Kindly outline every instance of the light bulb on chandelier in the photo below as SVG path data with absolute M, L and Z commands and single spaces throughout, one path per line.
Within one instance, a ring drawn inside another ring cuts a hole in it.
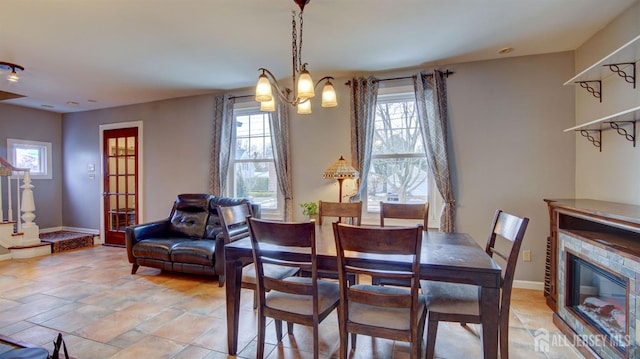
M 24 67 L 23 67 L 19 65 L 7 62 L 0 62 L 0 69 L 4 69 L 10 71 L 9 75 L 7 77 L 8 82 L 17 83 L 20 79 L 17 72 L 20 71 L 24 71 Z
M 337 106 L 337 97 L 334 86 L 331 82 L 334 78 L 329 76 L 324 77 L 314 84 L 314 83 L 307 69 L 307 63 L 302 64 L 302 42 L 303 16 L 304 6 L 310 2 L 310 0 L 293 0 L 300 8 L 299 16 L 300 30 L 299 35 L 296 29 L 297 25 L 294 11 L 292 17 L 292 51 L 293 67 L 292 71 L 293 89 L 285 88 L 280 87 L 275 77 L 270 71 L 265 68 L 258 68 L 262 72 L 259 76 L 256 88 L 255 100 L 261 103 L 261 111 L 275 111 L 274 98 L 272 90 L 272 85 L 274 87 L 278 96 L 282 100 L 297 108 L 297 113 L 302 114 L 311 114 L 311 98 L 315 97 L 315 89 L 320 83 L 324 82 L 322 93 L 321 107 L 333 107 Z

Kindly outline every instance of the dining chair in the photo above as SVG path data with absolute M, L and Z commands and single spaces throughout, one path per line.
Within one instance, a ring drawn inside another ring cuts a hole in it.
M 357 225 L 361 225 L 362 209 L 362 201 L 352 202 L 336 202 L 318 201 L 318 224 L 322 225 L 323 221 L 323 217 L 338 217 L 340 222 L 343 217 L 350 220 L 349 224 Z
M 508 336 L 510 300 L 514 274 L 521 244 L 529 221 L 526 217 L 522 218 L 497 210 L 494 217 L 485 250 L 488 255 L 503 262 L 501 288 L 499 315 L 495 320 L 499 321 L 499 335 L 500 357 L 504 359 L 508 359 Z M 483 318 L 480 308 L 480 287 L 470 284 L 463 284 L 422 280 L 421 287 L 425 295 L 428 310 L 427 317 L 427 359 L 434 359 L 434 349 L 439 321 L 458 322 L 464 326 L 468 323 L 480 324 Z
M 340 223 L 344 217 L 350 224 L 357 225 L 361 225 L 362 209 L 362 201 L 352 202 L 328 202 L 318 201 L 318 224 L 322 225 L 323 221 L 323 217 L 336 217 Z M 338 279 L 338 274 L 335 272 L 323 270 L 319 272 L 322 278 Z M 357 276 L 354 274 L 350 274 L 348 278 L 349 280 L 349 284 L 355 284 L 357 281 Z M 308 274 L 303 272 L 303 276 Z
M 336 243 L 340 291 L 339 321 L 340 325 L 340 358 L 347 358 L 348 338 L 351 333 L 351 350 L 355 350 L 357 334 L 409 342 L 411 347 L 411 358 L 420 358 L 426 311 L 425 300 L 419 289 L 420 258 L 423 230 L 421 225 L 413 227 L 363 227 L 334 223 L 333 226 Z M 379 286 L 367 284 L 347 285 L 347 274 L 360 274 L 407 280 L 411 283 L 410 288 Z M 402 268 L 378 262 L 362 260 L 371 254 L 383 256 L 402 256 L 407 258 L 408 265 Z
M 293 323 L 309 326 L 313 327 L 313 345 L 314 359 L 319 357 L 319 324 L 338 306 L 340 298 L 340 291 L 338 283 L 324 280 L 318 278 L 317 268 L 315 224 L 311 222 L 296 223 L 271 221 L 249 218 L 249 224 L 252 247 L 257 276 L 258 310 L 258 340 L 257 358 L 263 358 L 264 352 L 266 317 L 273 318 L 278 344 L 282 338 L 282 321 L 287 321 L 290 336 Z M 267 264 L 274 264 L 296 268 L 301 268 L 311 272 L 311 277 L 289 277 L 284 279 L 270 276 L 265 269 Z M 283 258 L 269 249 L 275 246 L 301 253 L 293 260 Z
M 251 205 L 247 203 L 230 206 L 218 206 L 217 209 L 220 221 L 225 244 L 250 236 L 247 219 L 252 213 Z M 254 291 L 253 308 L 257 309 L 256 275 L 255 266 L 253 263 L 244 267 L 242 271 L 241 288 L 250 289 Z M 298 269 L 286 266 L 270 265 L 265 266 L 265 270 L 271 277 L 284 278 L 296 275 L 298 273 Z M 219 282 L 219 287 L 224 285 L 226 275 L 223 275 Z
M 385 219 L 402 219 L 402 224 L 407 225 L 406 220 L 420 220 L 424 228 L 428 228 L 428 220 L 429 202 L 412 204 L 402 203 L 382 202 L 381 200 L 379 213 L 380 217 L 380 226 L 385 227 Z M 388 279 L 384 279 L 377 277 L 372 277 L 372 283 L 376 285 L 385 285 L 410 286 L 407 280 Z
M 428 202 L 415 204 L 399 203 L 384 202 L 380 201 L 380 226 L 385 227 L 385 218 L 396 219 L 403 219 L 422 220 L 422 224 L 425 229 L 428 228 L 428 220 L 429 204 Z

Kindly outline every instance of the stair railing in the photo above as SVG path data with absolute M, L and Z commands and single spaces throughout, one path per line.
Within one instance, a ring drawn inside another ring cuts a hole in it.
M 30 169 L 26 168 L 17 168 L 0 156 L 0 222 L 5 221 L 4 209 L 6 205 L 7 215 L 6 219 L 9 223 L 14 221 L 13 196 L 14 191 L 12 187 L 11 176 L 14 175 L 16 188 L 15 190 L 17 206 L 16 215 L 16 233 L 22 233 L 24 227 L 32 227 L 36 224 L 32 222 L 35 218 L 35 206 L 30 175 Z M 7 200 L 4 202 L 2 198 L 3 180 L 5 177 Z M 20 187 L 20 181 L 23 177 L 23 185 Z M 19 215 L 19 211 L 23 212 L 22 216 Z M 22 193 L 20 194 L 20 188 L 22 188 Z

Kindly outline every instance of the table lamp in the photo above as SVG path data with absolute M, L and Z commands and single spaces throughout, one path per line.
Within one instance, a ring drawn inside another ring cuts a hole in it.
M 323 178 L 328 179 L 337 179 L 339 184 L 339 202 L 342 202 L 342 186 L 344 179 L 359 179 L 359 172 L 354 168 L 350 165 L 347 162 L 341 155 L 339 160 L 330 166 L 323 174 Z

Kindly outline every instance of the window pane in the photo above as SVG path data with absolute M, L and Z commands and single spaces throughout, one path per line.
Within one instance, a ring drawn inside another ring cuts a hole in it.
M 423 203 L 428 201 L 428 183 L 429 174 L 424 147 L 418 122 L 418 118 L 413 94 L 396 94 L 389 98 L 380 97 L 376 107 L 376 113 L 371 165 L 367 182 L 367 212 L 379 212 L 379 201 L 406 203 Z
M 15 149 L 16 162 L 15 166 L 19 168 L 29 168 L 31 173 L 39 174 L 44 172 L 42 166 L 41 151 L 37 148 L 19 147 Z
M 258 113 L 249 115 L 239 116 L 236 117 L 236 140 L 235 159 L 268 159 L 273 157 L 273 153 L 271 144 L 269 123 L 267 114 Z
M 373 159 L 367 182 L 368 207 L 371 210 L 379 209 L 379 201 L 407 203 L 422 203 L 427 202 L 428 184 L 428 172 L 427 163 L 425 158 L 391 158 L 387 159 Z
M 252 202 L 260 204 L 263 211 L 275 216 L 281 214 L 281 206 L 278 202 L 278 185 L 274 162 L 268 113 L 261 112 L 257 108 L 234 109 L 235 123 L 234 132 L 235 140 L 227 189 L 230 196 L 250 198 Z
M 372 154 L 417 153 L 424 153 L 424 149 L 420 132 L 417 120 L 417 114 L 415 108 L 415 101 L 411 100 L 403 100 L 405 101 L 379 103 L 376 108 L 375 130 Z
M 234 197 L 241 197 L 250 198 L 252 202 L 261 204 L 262 209 L 277 209 L 277 181 L 274 163 L 271 161 L 269 162 L 244 162 L 236 163 L 234 167 L 234 177 L 235 179 L 233 188 L 235 189 Z

